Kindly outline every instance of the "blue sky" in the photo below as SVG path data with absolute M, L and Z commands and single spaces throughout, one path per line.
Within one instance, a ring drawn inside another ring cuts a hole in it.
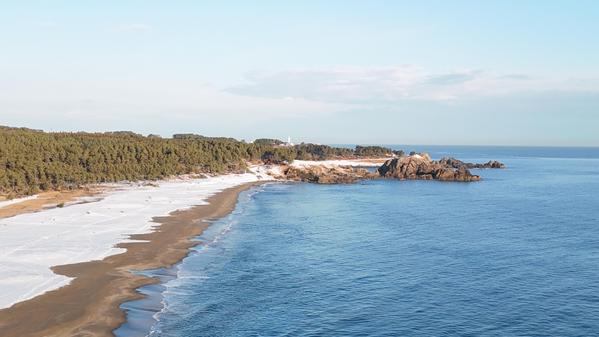
M 127 130 L 168 135 L 182 131 L 247 139 L 271 137 L 330 143 L 493 144 L 516 145 L 599 145 L 599 1 L 297 1 L 207 2 L 195 1 L 104 1 L 0 1 L 0 124 L 56 130 Z

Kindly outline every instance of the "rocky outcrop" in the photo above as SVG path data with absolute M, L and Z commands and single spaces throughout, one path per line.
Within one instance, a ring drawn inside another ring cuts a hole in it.
M 469 169 L 474 169 L 472 168 L 481 169 L 501 169 L 506 168 L 504 164 L 498 161 L 492 160 L 485 163 L 467 163 L 452 157 L 445 157 L 439 160 L 439 162 L 442 165 L 455 168 L 465 167 Z
M 328 167 L 324 166 L 295 167 L 291 166 L 283 170 L 286 180 L 300 181 L 323 184 L 353 183 L 359 180 L 376 178 L 379 174 L 372 173 L 365 169 L 342 166 Z
M 482 164 L 470 164 L 473 165 L 472 168 L 482 168 L 497 169 L 501 169 L 505 168 L 505 164 L 502 163 L 498 161 L 492 160 L 491 160 L 486 163 Z
M 473 181 L 479 181 L 480 177 L 472 174 L 465 165 L 459 165 L 455 167 L 446 162 L 434 161 L 426 154 L 414 154 L 414 155 L 392 159 L 387 161 L 377 170 L 381 177 L 392 178 L 403 180 L 432 180 L 468 182 Z
M 343 166 L 314 165 L 310 166 L 283 166 L 282 173 L 282 179 L 323 184 L 350 183 L 365 179 L 388 178 L 403 180 L 430 180 L 466 182 L 479 181 L 480 177 L 471 173 L 469 168 L 505 168 L 503 164 L 494 160 L 483 164 L 466 163 L 451 157 L 445 157 L 438 161 L 432 160 L 428 154 L 421 153 L 389 159 L 382 165 L 374 173 L 362 168 Z

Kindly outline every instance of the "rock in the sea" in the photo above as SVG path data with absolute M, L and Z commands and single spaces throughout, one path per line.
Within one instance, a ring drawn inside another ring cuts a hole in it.
M 469 169 L 475 168 L 478 169 L 488 169 L 486 168 L 495 169 L 500 169 L 505 168 L 505 165 L 499 161 L 491 160 L 486 163 L 467 163 L 452 157 L 445 157 L 441 159 L 440 158 L 439 163 L 445 166 L 456 168 L 465 167 Z
M 482 164 L 475 164 L 478 165 L 483 165 L 480 167 L 476 167 L 479 168 L 491 168 L 495 169 L 496 168 L 501 169 L 505 168 L 505 164 L 495 160 L 491 160 L 486 163 Z
M 480 177 L 472 174 L 465 165 L 457 165 L 454 167 L 452 162 L 438 162 L 434 161 L 426 154 L 415 154 L 410 156 L 390 159 L 377 169 L 381 177 L 393 178 L 403 180 L 432 180 L 432 179 L 444 181 L 460 181 L 467 182 L 480 180 Z

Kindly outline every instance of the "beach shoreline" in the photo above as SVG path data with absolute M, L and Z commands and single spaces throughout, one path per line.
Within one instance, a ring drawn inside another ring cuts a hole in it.
M 137 290 L 145 286 L 159 283 L 158 279 L 134 272 L 170 267 L 181 261 L 197 243 L 194 239 L 204 231 L 212 221 L 222 218 L 233 211 L 241 192 L 267 181 L 288 181 L 282 173 L 280 165 L 253 166 L 249 174 L 216 176 L 203 179 L 182 176 L 156 183 L 139 183 L 97 185 L 66 192 L 47 192 L 13 201 L 4 201 L 0 208 L 1 232 L 11 243 L 0 251 L 0 262 L 7 263 L 0 268 L 0 280 L 10 292 L 0 296 L 0 329 L 5 337 L 24 336 L 114 336 L 114 331 L 126 321 L 126 313 L 120 304 L 145 297 Z M 299 167 L 377 166 L 380 158 L 354 161 L 340 160 L 298 162 Z
M 0 329 L 3 333 L 3 337 L 46 336 L 113 336 L 113 330 L 119 327 L 126 319 L 125 314 L 120 307 L 122 303 L 143 297 L 136 290 L 142 286 L 157 283 L 158 280 L 133 273 L 133 271 L 170 267 L 183 259 L 197 243 L 192 239 L 204 231 L 209 225 L 210 221 L 224 217 L 234 209 L 240 193 L 262 182 L 249 182 L 220 191 L 207 199 L 207 204 L 173 212 L 166 216 L 153 217 L 153 221 L 158 224 L 151 233 L 131 235 L 130 239 L 139 241 L 120 243 L 117 247 L 127 250 L 123 253 L 109 256 L 99 261 L 92 261 L 52 267 L 52 271 L 57 274 L 73 278 L 70 284 L 0 310 Z

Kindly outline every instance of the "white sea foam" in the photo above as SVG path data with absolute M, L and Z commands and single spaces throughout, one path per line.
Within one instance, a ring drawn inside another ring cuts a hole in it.
M 49 209 L 40 212 L 23 214 L 0 220 L 0 302 L 0 308 L 8 307 L 15 303 L 32 298 L 45 292 L 64 286 L 70 282 L 70 278 L 55 274 L 50 270 L 51 266 L 75 263 L 102 259 L 110 255 L 122 253 L 124 249 L 114 248 L 117 243 L 127 241 L 129 234 L 149 233 L 156 224 L 150 220 L 155 216 L 166 215 L 175 210 L 185 209 L 201 204 L 206 204 L 207 198 L 224 189 L 245 183 L 261 180 L 273 180 L 264 171 L 254 169 L 252 173 L 219 176 L 202 179 L 178 179 L 159 182 L 156 187 L 140 184 L 126 184 L 116 185 L 100 199 L 86 199 L 84 203 L 72 203 L 66 207 Z

